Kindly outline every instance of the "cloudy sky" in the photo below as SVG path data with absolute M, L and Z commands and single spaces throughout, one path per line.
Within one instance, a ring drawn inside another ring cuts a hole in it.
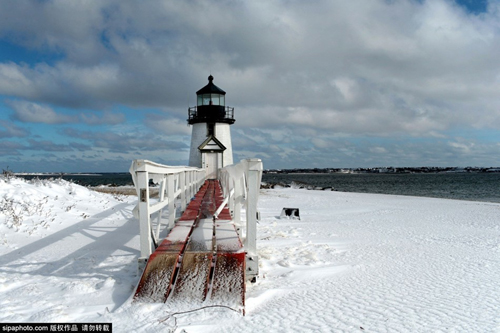
M 235 107 L 235 124 L 231 126 L 235 161 L 249 157 L 263 158 L 265 168 L 412 166 L 500 166 L 500 0 L 275 0 L 101 1 L 0 1 L 0 168 L 21 172 L 90 172 L 127 171 L 133 159 L 147 159 L 170 165 L 187 165 L 191 130 L 187 123 L 187 107 L 196 105 L 195 92 L 206 84 L 210 72 L 214 77 L 214 83 L 227 92 L 226 104 Z

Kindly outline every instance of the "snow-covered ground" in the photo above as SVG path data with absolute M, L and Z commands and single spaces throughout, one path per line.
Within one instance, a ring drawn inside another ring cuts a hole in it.
M 131 212 L 138 198 L 100 193 L 62 180 L 26 182 L 15 178 L 8 180 L 0 179 L 0 322 L 111 322 L 115 332 L 293 332 L 500 332 L 500 204 L 411 197 L 286 189 L 262 190 L 259 203 L 262 219 L 258 227 L 258 244 L 261 268 L 257 283 L 247 285 L 246 316 L 224 308 L 211 308 L 182 314 L 167 304 L 131 304 L 130 299 L 139 277 L 136 273 L 139 244 L 139 227 Z M 279 219 L 282 207 L 300 207 L 301 220 Z

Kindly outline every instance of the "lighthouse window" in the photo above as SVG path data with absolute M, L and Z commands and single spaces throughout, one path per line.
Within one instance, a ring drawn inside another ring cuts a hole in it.
M 213 106 L 214 105 L 220 105 L 219 102 L 219 96 L 221 95 L 217 94 L 212 94 L 211 97 Z
M 225 97 L 224 95 L 220 95 L 220 104 L 218 105 L 224 106 L 225 104 Z
M 198 95 L 197 98 L 197 104 L 198 106 L 203 105 L 203 100 L 202 95 Z
M 204 94 L 203 97 L 203 105 L 210 105 L 210 94 Z

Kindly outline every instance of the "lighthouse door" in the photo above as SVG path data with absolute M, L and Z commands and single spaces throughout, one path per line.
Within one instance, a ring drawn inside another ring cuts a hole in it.
M 206 179 L 217 179 L 218 163 L 218 153 L 206 153 L 205 156 Z

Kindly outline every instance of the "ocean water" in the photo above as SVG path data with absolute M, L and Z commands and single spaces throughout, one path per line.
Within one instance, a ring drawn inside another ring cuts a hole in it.
M 263 174 L 263 182 L 270 183 L 278 183 L 288 185 L 294 182 L 311 186 L 325 188 L 330 187 L 337 191 L 367 193 L 378 193 L 455 199 L 494 202 L 500 202 L 500 173 L 437 173 L 415 174 L 351 174 L 334 173 L 330 174 Z M 125 186 L 133 184 L 129 173 L 104 173 L 100 174 L 81 174 L 63 175 L 62 178 L 84 186 Z M 60 176 L 21 176 L 25 178 L 47 178 Z
M 262 177 L 264 182 L 289 184 L 293 181 L 320 187 L 332 187 L 334 190 L 348 192 L 371 193 L 391 194 L 443 198 L 478 201 L 500 202 L 500 173 L 436 173 L 414 174 L 348 174 L 334 173 L 332 174 L 266 174 Z

